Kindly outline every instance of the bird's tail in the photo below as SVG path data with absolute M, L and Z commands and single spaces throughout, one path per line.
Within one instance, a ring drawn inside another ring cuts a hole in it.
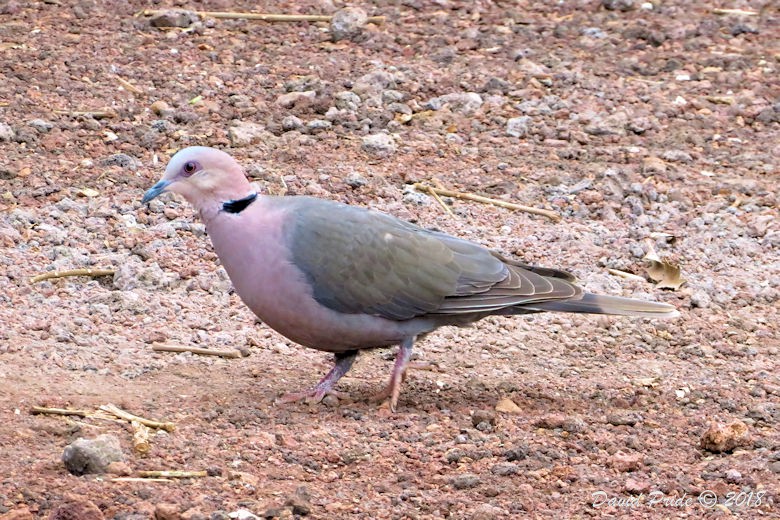
M 671 318 L 679 316 L 679 312 L 670 304 L 604 295 L 598 295 L 590 293 L 584 293 L 581 299 L 573 300 L 548 301 L 524 305 L 523 309 L 531 310 L 561 312 L 602 314 L 632 316 L 654 318 Z

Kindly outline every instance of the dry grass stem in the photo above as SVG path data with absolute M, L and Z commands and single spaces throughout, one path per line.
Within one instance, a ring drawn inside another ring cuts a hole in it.
M 59 271 L 53 271 L 40 274 L 35 276 L 30 279 L 30 283 L 36 283 L 51 279 L 67 277 L 82 276 L 96 277 L 105 276 L 110 276 L 114 275 L 115 271 L 114 269 L 73 269 L 75 270 Z
M 646 282 L 648 281 L 641 276 L 631 273 L 615 269 L 607 269 L 608 273 L 622 278 L 639 281 Z
M 207 471 L 189 471 L 167 470 L 158 470 L 160 471 L 151 470 L 149 471 L 138 471 L 138 476 L 146 478 L 194 478 L 207 477 L 208 475 Z
M 111 482 L 173 482 L 173 479 L 161 478 L 156 478 L 134 477 L 117 477 L 111 479 Z
M 33 406 L 31 409 L 34 414 L 43 414 L 56 415 L 73 416 L 88 417 L 92 413 L 84 410 L 67 409 L 59 408 L 53 408 L 38 406 Z
M 132 425 L 134 431 L 132 440 L 134 449 L 138 454 L 144 455 L 148 453 L 150 449 L 149 436 L 151 431 L 149 427 L 146 426 L 138 421 L 132 421 L 131 425 Z
M 120 85 L 130 92 L 131 92 L 137 95 L 142 95 L 145 93 L 141 89 L 135 86 L 126 80 L 118 76 L 115 76 Z
M 414 188 L 423 192 L 457 198 L 463 200 L 469 200 L 482 203 L 489 204 L 508 209 L 529 213 L 546 217 L 555 222 L 559 222 L 561 219 L 560 215 L 552 211 L 548 210 L 530 207 L 518 204 L 490 198 L 473 194 L 454 191 L 440 188 L 436 188 L 420 183 L 414 183 Z
M 140 417 L 125 411 L 112 404 L 108 404 L 100 406 L 100 410 L 110 413 L 131 423 L 134 421 L 140 422 L 139 423 L 152 428 L 162 429 L 171 432 L 175 430 L 175 425 L 171 422 L 163 422 Z
M 152 350 L 160 352 L 188 352 L 199 355 L 216 356 L 226 358 L 242 358 L 242 353 L 237 350 L 216 350 L 194 347 L 174 345 L 155 342 L 152 346 Z
M 721 15 L 735 15 L 756 16 L 760 13 L 756 11 L 751 11 L 739 9 L 720 8 L 716 8 L 712 10 L 712 14 Z
M 67 115 L 75 117 L 90 117 L 94 119 L 102 119 L 113 118 L 117 117 L 116 112 L 109 110 L 87 111 L 78 111 L 58 110 L 53 111 L 59 115 Z

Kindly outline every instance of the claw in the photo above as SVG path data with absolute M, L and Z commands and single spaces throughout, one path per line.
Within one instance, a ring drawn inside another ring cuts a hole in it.
M 400 393 L 402 384 L 406 376 L 406 371 L 409 365 L 409 362 L 415 337 L 411 337 L 404 340 L 399 347 L 394 366 L 389 383 L 384 390 L 373 396 L 372 401 L 377 402 L 382 402 L 389 399 L 389 406 L 391 411 L 395 413 Z

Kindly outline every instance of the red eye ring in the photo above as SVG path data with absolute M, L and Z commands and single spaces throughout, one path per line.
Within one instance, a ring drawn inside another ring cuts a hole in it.
M 187 162 L 183 165 L 182 169 L 185 174 L 189 176 L 197 170 L 197 163 L 196 163 L 192 161 L 188 161 L 190 162 Z

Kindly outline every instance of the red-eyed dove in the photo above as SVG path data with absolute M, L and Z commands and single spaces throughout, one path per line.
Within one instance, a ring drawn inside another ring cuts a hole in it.
M 552 311 L 666 318 L 678 315 L 673 305 L 587 293 L 575 284 L 573 276 L 563 271 L 527 265 L 472 242 L 422 228 L 377 211 L 304 196 L 281 197 L 260 195 L 253 189 L 240 165 L 227 153 L 208 147 L 192 147 L 180 151 L 169 161 L 163 178 L 143 195 L 143 204 L 165 192 L 179 193 L 199 212 L 215 249 L 240 298 L 268 326 L 303 346 L 335 353 L 335 366 L 312 390 L 287 397 L 317 401 L 334 392 L 334 385 L 350 368 L 359 350 L 400 344 L 395 364 L 385 395 L 394 411 L 415 339 L 445 325 L 463 326 L 490 315 L 511 315 Z

